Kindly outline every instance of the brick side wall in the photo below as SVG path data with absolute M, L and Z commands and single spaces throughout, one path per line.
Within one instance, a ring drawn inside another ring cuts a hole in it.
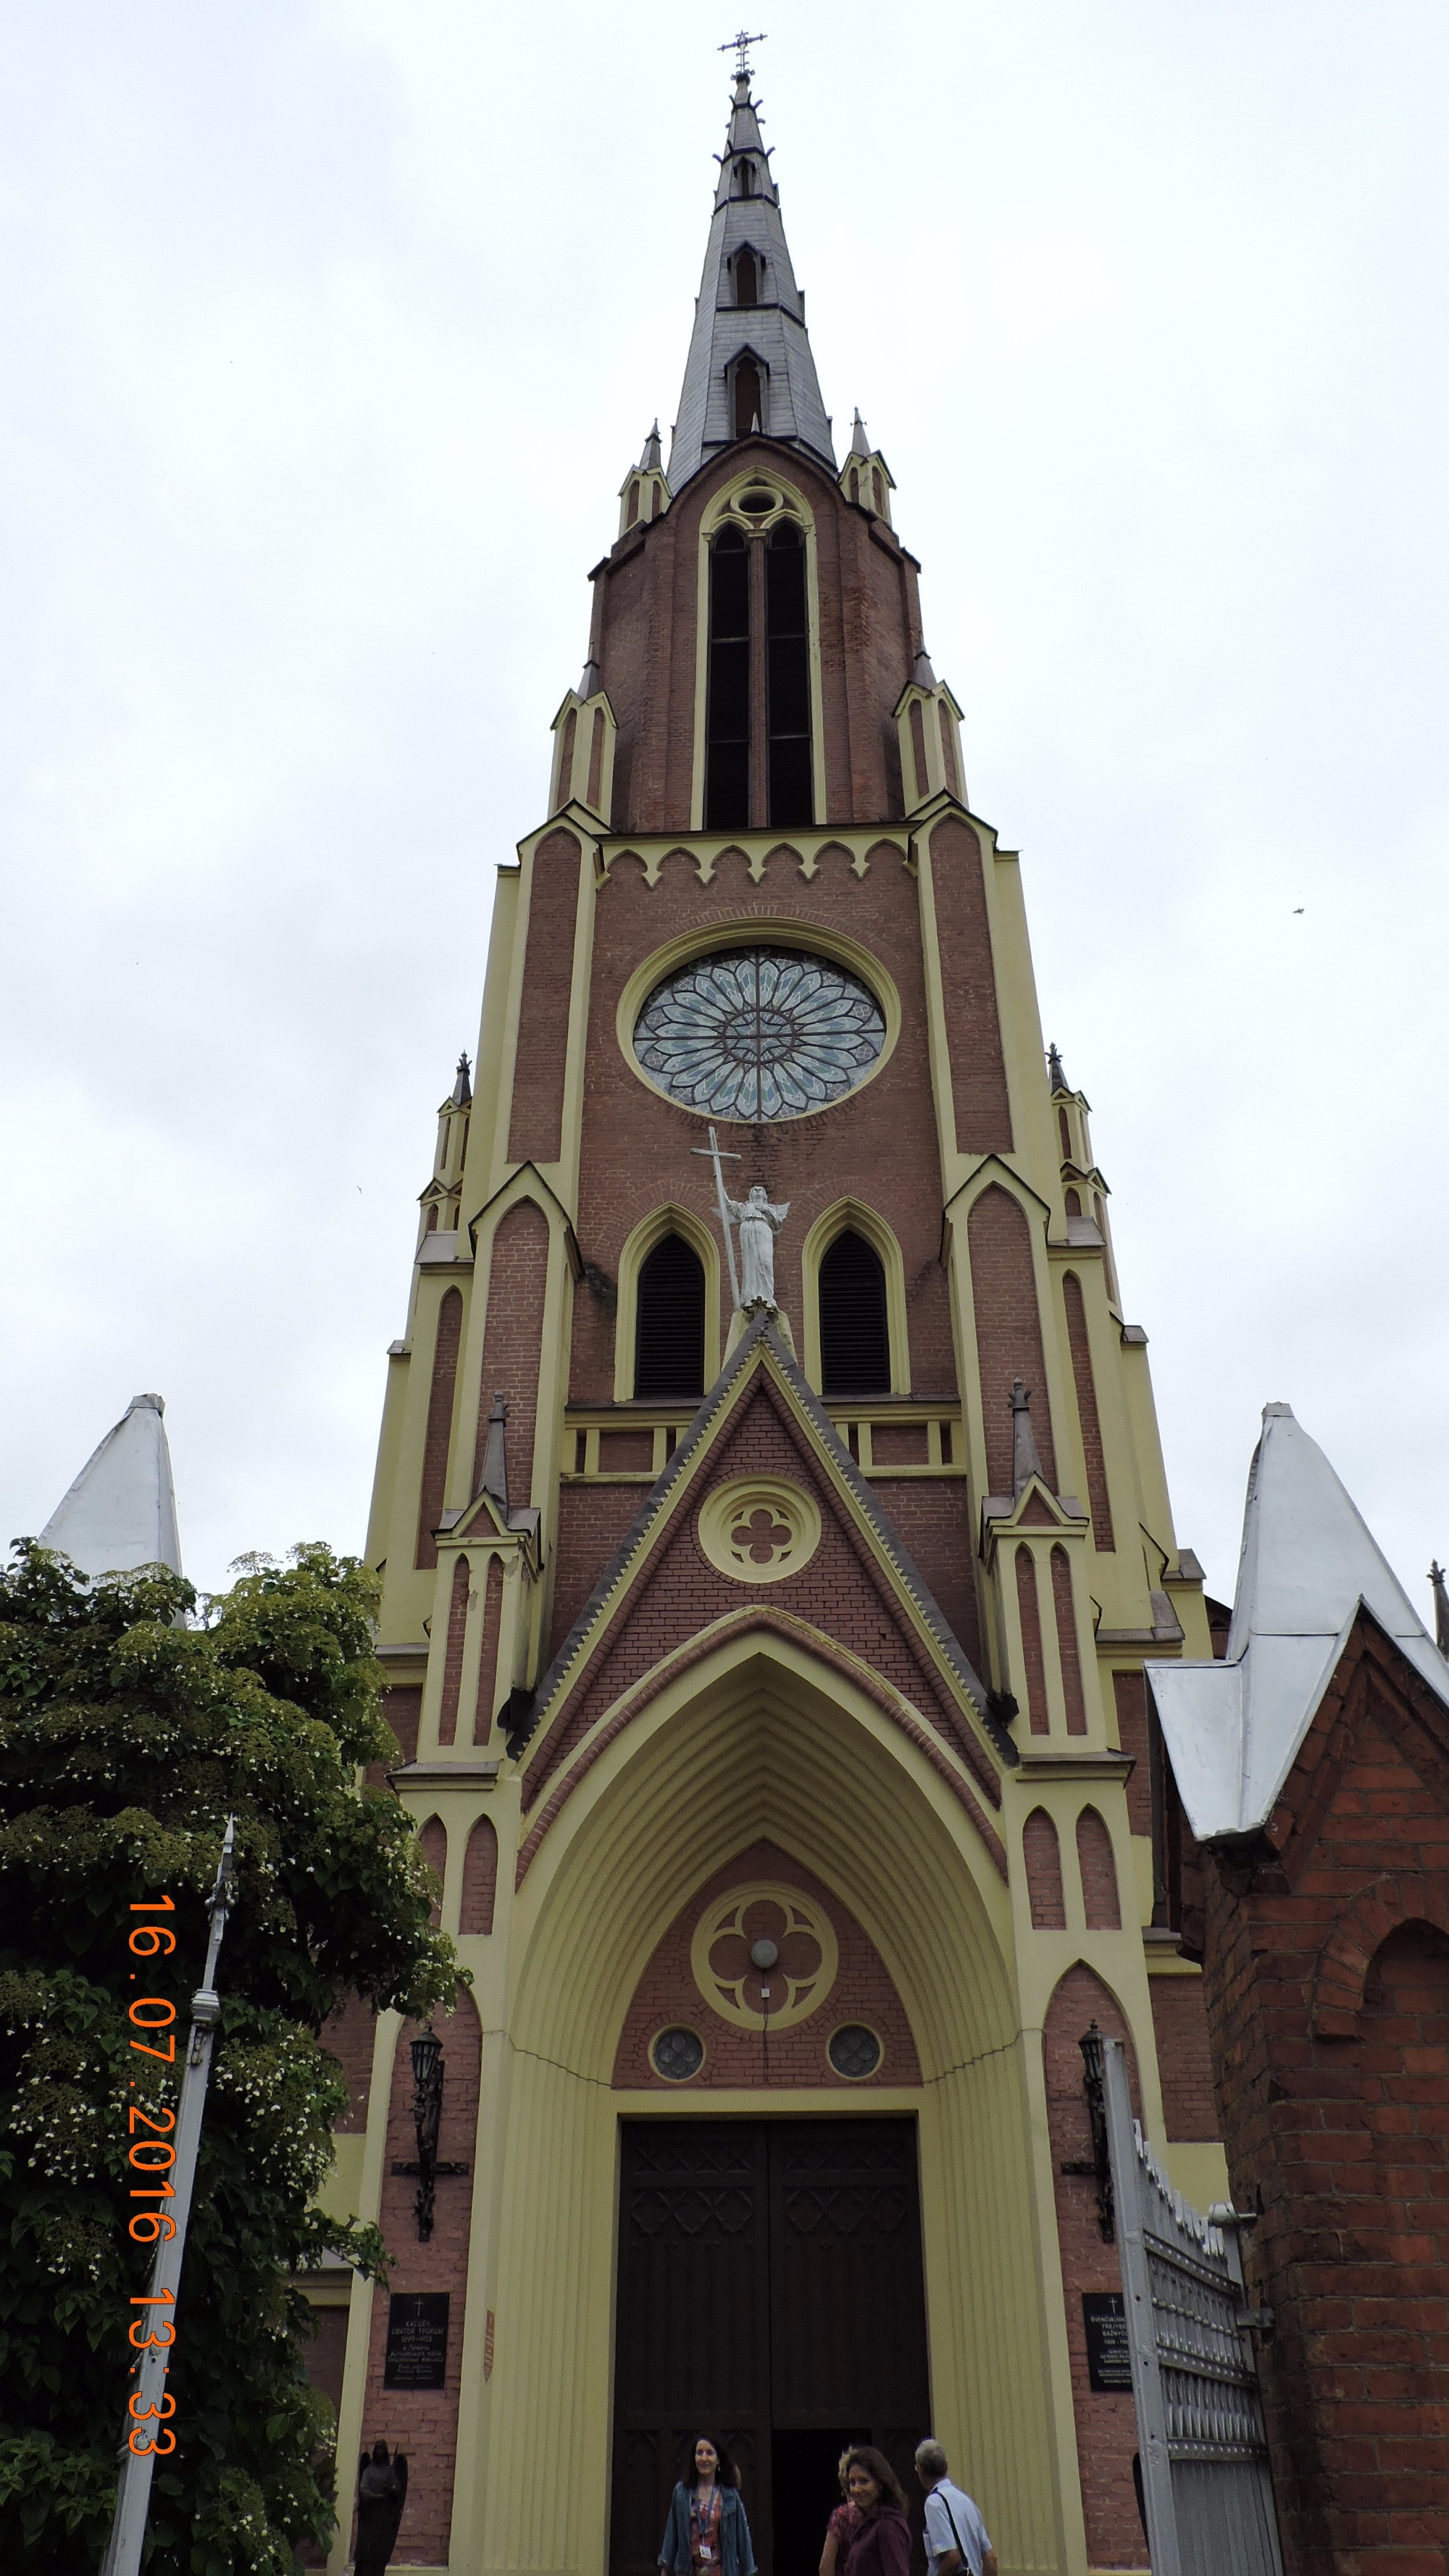
M 459 1924 L 460 1934 L 475 1935 L 492 1934 L 499 1856 L 497 1831 L 490 1817 L 482 1816 L 473 1826 L 465 1850 Z
M 1013 1435 L 1010 1393 L 1014 1379 L 1021 1378 L 1030 1394 L 1032 1423 L 1047 1485 L 1057 1490 L 1055 1455 L 1045 1377 L 1041 1327 L 1027 1218 L 1020 1203 L 995 1183 L 974 1202 L 968 1220 L 968 1242 L 975 1315 L 977 1354 L 991 1492 L 1005 1495 L 1013 1491 Z
M 502 1606 L 503 1576 L 500 1560 L 495 1556 L 489 1560 L 485 1580 L 483 1619 L 472 1740 L 475 1746 L 488 1746 L 500 1697 L 497 1668 Z
M 1145 1836 L 1153 1831 L 1150 1743 L 1150 1723 L 1145 1676 L 1139 1671 L 1113 1673 L 1113 1687 L 1121 1751 L 1132 1758 L 1134 1767 L 1126 1785 L 1126 1799 L 1131 1832 Z
M 1101 1552 L 1114 1552 L 1115 1542 L 1106 1475 L 1105 1456 L 1093 1374 L 1084 1298 L 1080 1280 L 1068 1271 L 1062 1284 L 1084 1457 L 1088 1501 L 1096 1549 Z
M 481 2036 L 476 2008 L 465 1989 L 452 2019 L 439 2024 L 445 2052 L 439 2160 L 464 2162 L 469 2172 L 437 2182 L 434 2234 L 420 2244 L 414 2212 L 416 2180 L 393 2173 L 394 2163 L 417 2160 L 410 2044 L 421 2026 L 409 2020 L 399 2033 L 394 2060 L 379 2224 L 395 2264 L 386 2290 L 379 2288 L 373 2299 L 363 2432 L 367 2449 L 378 2436 L 404 2448 L 410 2461 L 410 2487 L 395 2554 L 396 2564 L 444 2566 L 448 2558 L 457 2434 L 461 2357 L 468 2276 L 469 2233 L 477 2145 Z M 383 2386 L 389 2294 L 442 2290 L 450 2295 L 445 2387 L 441 2390 L 389 2390 Z
M 641 1507 L 642 1488 L 601 1484 L 597 1486 L 565 1486 L 560 1490 L 558 1527 L 555 1548 L 553 1607 L 549 1654 L 552 1658 L 587 1600 L 599 1576 L 620 1545 Z
M 883 1479 L 873 1487 L 881 1507 L 898 1533 L 974 1669 L 981 1669 L 980 1622 L 975 1574 L 976 1556 L 969 1489 L 964 1479 L 922 1479 Z
M 1406 1659 L 1361 1615 L 1264 1836 L 1241 1855 L 1207 1855 L 1205 1975 L 1214 2072 L 1235 2202 L 1263 2211 L 1244 2251 L 1252 2287 L 1276 2313 L 1261 2364 L 1288 2576 L 1434 2576 L 1449 2566 L 1449 2487 L 1443 2469 L 1449 2390 L 1449 1723 Z
M 502 1390 L 508 1407 L 505 1441 L 510 1504 L 527 1508 L 531 1497 L 540 1358 L 549 1246 L 548 1220 L 535 1201 L 522 1200 L 507 1212 L 497 1229 L 490 1262 L 488 1304 L 475 1455 L 474 1492 L 479 1491 L 488 1422 L 495 1392 Z
M 1214 2096 L 1205 1991 L 1201 1976 L 1155 1975 L 1149 1981 L 1166 2135 L 1172 2141 L 1207 2141 L 1219 2137 L 1219 2120 Z
M 573 835 L 561 830 L 548 834 L 535 852 L 512 1097 L 509 1154 L 514 1161 L 551 1162 L 559 1157 L 579 881 L 580 847 Z
M 1111 1838 L 1103 1818 L 1094 1807 L 1084 1807 L 1077 1818 L 1076 1841 L 1086 1927 L 1091 1930 L 1119 1930 L 1121 1926 L 1120 1900 Z
M 348 2089 L 348 2107 L 333 2125 L 339 2134 L 357 2134 L 366 2130 L 376 2023 L 374 2012 L 360 1997 L 353 1996 L 322 2026 L 321 2043 L 336 2057 Z
M 1050 1566 L 1057 1641 L 1063 1688 L 1067 1735 L 1081 1735 L 1087 1733 L 1087 1717 L 1074 1611 L 1071 1568 L 1065 1549 L 1055 1545 L 1051 1551 Z
M 1050 1717 L 1047 1702 L 1038 1582 L 1033 1550 L 1023 1541 L 1016 1546 L 1015 1575 L 1023 1657 L 1023 1673 L 1029 1733 L 1042 1736 L 1050 1732 Z
M 415 1563 L 420 1568 L 435 1567 L 438 1560 L 435 1533 L 444 1505 L 456 1374 L 463 1315 L 461 1291 L 451 1286 L 439 1301 L 422 1470 Z
M 1066 1916 L 1059 1840 L 1055 1824 L 1048 1813 L 1039 1807 L 1028 1816 L 1023 1832 L 1023 1850 L 1032 1926 L 1039 1929 L 1065 1929 Z
M 1010 1152 L 1013 1142 L 983 876 L 983 852 L 976 833 L 953 817 L 937 824 L 930 837 L 931 870 L 951 1071 L 957 1147 L 960 1152 Z
M 451 1588 L 439 1718 L 439 1745 L 450 1746 L 455 1742 L 470 1588 L 470 1566 L 466 1556 L 460 1555 L 456 1561 Z
M 1092 2140 L 1083 2086 L 1083 2062 L 1078 2044 L 1094 2020 L 1104 2034 L 1122 2039 L 1127 2046 L 1135 2110 L 1140 2113 L 1135 2062 L 1127 2026 L 1114 1998 L 1092 1971 L 1080 1962 L 1065 1974 L 1052 1997 L 1042 2034 L 1049 2131 L 1089 2567 L 1099 2569 L 1144 2567 L 1147 2554 L 1132 2481 L 1132 2461 L 1137 2445 L 1134 2404 L 1129 2393 L 1095 2393 L 1090 2390 L 1081 2294 L 1122 2290 L 1117 2247 L 1101 2240 L 1094 2180 L 1061 2172 L 1063 2163 L 1092 2163 Z
M 831 2086 L 845 2093 L 869 2091 L 872 2084 L 919 2084 L 919 2060 L 903 2005 L 873 1944 L 832 1891 L 771 1843 L 762 1840 L 728 1864 L 683 1908 L 658 1946 L 640 1980 L 621 2035 L 613 2076 L 615 2087 L 647 2087 L 662 2093 L 691 2093 L 717 2086 Z M 827 1912 L 839 1945 L 839 1969 L 833 1986 L 809 2016 L 781 2031 L 736 2027 L 710 2006 L 692 1977 L 690 1944 L 701 1915 L 733 1889 L 759 1880 L 798 1889 Z M 679 2023 L 694 2030 L 707 2051 L 700 2074 L 682 2085 L 656 2076 L 647 2051 L 659 2030 Z M 826 2054 L 829 2036 L 844 2023 L 868 2025 L 883 2045 L 877 2074 L 860 2081 L 837 2075 Z

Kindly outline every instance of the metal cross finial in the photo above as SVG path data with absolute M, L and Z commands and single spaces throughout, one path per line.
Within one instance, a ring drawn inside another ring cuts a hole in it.
M 747 55 L 751 45 L 767 40 L 764 30 L 752 35 L 742 28 L 736 35 L 718 47 L 721 52 L 735 51 L 737 55 L 736 78 L 749 78 L 752 68 Z

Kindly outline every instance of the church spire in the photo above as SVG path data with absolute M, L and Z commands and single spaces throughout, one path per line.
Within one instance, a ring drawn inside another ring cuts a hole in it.
M 831 427 L 823 406 L 805 324 L 803 294 L 796 285 L 748 68 L 736 72 L 731 113 L 668 469 L 669 490 L 675 494 L 712 454 L 756 429 L 774 439 L 802 446 L 834 467 Z

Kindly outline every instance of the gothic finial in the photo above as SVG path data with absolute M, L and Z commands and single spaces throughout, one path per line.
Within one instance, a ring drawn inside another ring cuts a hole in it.
M 656 417 L 645 444 L 640 460 L 639 471 L 662 470 L 662 456 L 659 425 Z
M 857 406 L 854 411 L 853 427 L 849 453 L 862 458 L 869 458 L 872 452 L 866 433 L 864 422 Z
M 1032 1475 L 1044 1476 L 1029 1412 L 1030 1393 L 1018 1377 L 1013 1383 L 1008 1401 L 1013 1415 L 1013 1492 L 1018 1498 Z
M 602 672 L 599 663 L 590 655 L 584 666 L 577 694 L 581 700 L 587 701 L 602 689 Z
M 1065 1075 L 1061 1057 L 1056 1045 L 1051 1043 L 1048 1050 L 1048 1064 L 1050 1079 L 1050 1087 L 1053 1094 L 1059 1092 L 1070 1093 L 1070 1086 Z
M 1441 1652 L 1449 1657 L 1449 1591 L 1446 1587 L 1445 1571 L 1436 1560 L 1431 1563 L 1429 1575 L 1434 1606 L 1435 1632 L 1436 1644 Z
M 489 1420 L 480 1480 L 480 1490 L 492 1497 L 506 1518 L 509 1508 L 506 1450 L 504 1434 L 507 1418 L 507 1408 L 502 1391 L 495 1393 L 493 1408 Z
M 466 1053 L 459 1053 L 455 1082 L 451 1097 L 451 1106 L 462 1109 L 470 1104 L 472 1096 L 470 1078 L 470 1061 Z
M 937 686 L 936 676 L 926 647 L 922 638 L 917 650 L 911 679 L 915 685 L 932 690 Z

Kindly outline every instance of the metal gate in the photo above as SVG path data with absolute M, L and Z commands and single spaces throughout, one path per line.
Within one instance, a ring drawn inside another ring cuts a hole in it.
M 1082 2041 L 1093 2127 L 1110 2173 L 1153 2576 L 1283 2576 L 1237 2231 L 1224 2210 L 1220 2226 L 1188 2204 L 1160 2173 L 1134 2119 L 1123 2043 L 1095 2032 Z

